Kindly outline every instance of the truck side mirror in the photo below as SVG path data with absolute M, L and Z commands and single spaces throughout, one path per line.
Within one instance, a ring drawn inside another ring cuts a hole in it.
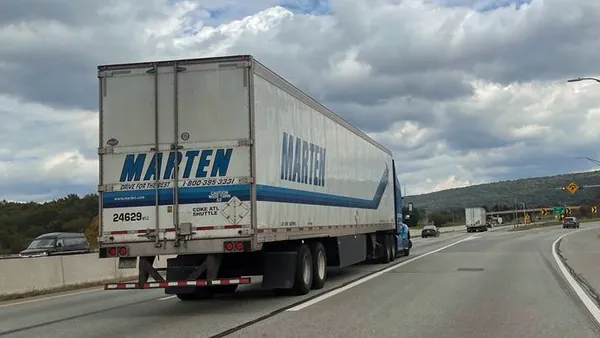
M 414 203 L 410 202 L 409 201 L 408 206 L 409 213 L 412 213 L 413 209 L 413 204 Z

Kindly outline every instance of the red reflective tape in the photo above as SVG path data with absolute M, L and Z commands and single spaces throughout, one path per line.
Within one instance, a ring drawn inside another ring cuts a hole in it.
M 200 226 L 202 227 L 197 227 L 196 230 L 201 231 L 212 230 L 215 228 L 212 226 Z
M 191 281 L 175 281 L 147 282 L 141 285 L 143 289 L 159 288 L 174 287 L 197 286 L 218 285 L 245 284 L 251 284 L 251 278 L 247 277 L 243 278 L 238 278 L 220 279 L 212 281 L 201 280 Z M 140 289 L 140 283 L 114 283 L 112 284 L 104 284 L 104 290 L 112 290 L 135 289 Z
M 226 225 L 225 224 L 224 229 L 234 229 L 241 228 L 241 225 Z
M 110 234 L 113 235 L 121 235 L 128 234 L 128 231 L 126 230 L 120 230 L 116 231 L 111 231 Z
M 166 227 L 165 232 L 175 232 L 175 228 L 167 228 Z

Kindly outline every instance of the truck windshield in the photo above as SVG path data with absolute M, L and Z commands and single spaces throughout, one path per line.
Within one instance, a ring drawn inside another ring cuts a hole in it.
M 54 247 L 55 243 L 55 239 L 36 239 L 28 246 L 28 250 L 29 249 L 51 248 Z

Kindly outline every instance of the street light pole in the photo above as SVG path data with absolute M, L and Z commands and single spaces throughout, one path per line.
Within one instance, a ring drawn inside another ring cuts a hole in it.
M 514 200 L 513 208 L 514 212 L 514 228 L 516 228 L 518 223 L 517 205 L 517 201 L 515 197 Z
M 584 159 L 594 163 L 600 165 L 600 161 L 594 159 L 589 157 L 583 156 L 581 157 L 576 157 L 573 159 Z
M 600 83 L 600 79 L 592 77 L 577 77 L 579 78 L 569 79 L 566 81 L 570 83 L 574 82 L 589 81 L 594 81 Z

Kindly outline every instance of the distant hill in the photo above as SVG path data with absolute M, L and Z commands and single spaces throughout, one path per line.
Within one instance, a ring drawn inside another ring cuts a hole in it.
M 450 189 L 432 193 L 410 196 L 406 196 L 406 200 L 413 203 L 417 208 L 432 211 L 444 211 L 467 207 L 486 207 L 491 208 L 496 205 L 507 205 L 512 206 L 515 198 L 520 202 L 525 202 L 528 207 L 549 207 L 566 203 L 570 205 L 577 205 L 581 204 L 596 205 L 600 204 L 600 188 L 581 189 L 574 194 L 555 189 L 573 182 L 579 185 L 600 185 L 600 171 L 589 172 L 513 180 L 477 185 L 461 188 Z

